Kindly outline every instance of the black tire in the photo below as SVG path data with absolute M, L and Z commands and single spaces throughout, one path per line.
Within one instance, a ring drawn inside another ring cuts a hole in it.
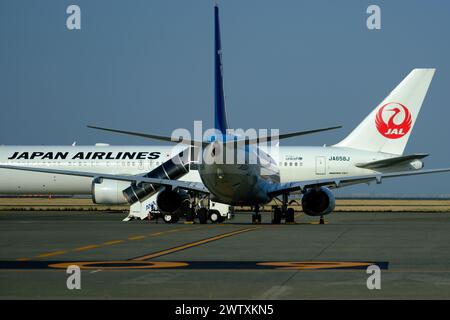
M 293 208 L 288 208 L 286 212 L 285 222 L 288 223 L 294 223 L 295 221 L 295 213 Z
M 192 208 L 188 209 L 190 210 L 187 210 L 185 217 L 186 222 L 193 222 L 194 220 L 194 213 Z
M 221 220 L 221 216 L 219 211 L 215 210 L 210 210 L 209 213 L 209 218 L 212 223 L 218 223 L 222 222 Z
M 282 216 L 282 212 L 280 208 L 275 208 L 273 213 L 273 217 L 272 224 L 280 224 L 281 222 Z
M 174 223 L 176 222 L 175 215 L 171 214 L 163 214 L 163 218 L 164 222 L 169 224 Z
M 253 214 L 252 217 L 252 223 L 255 224 L 260 224 L 261 222 L 261 214 Z
M 199 220 L 200 224 L 206 224 L 208 219 L 208 210 L 205 208 L 200 208 L 197 212 L 197 216 Z

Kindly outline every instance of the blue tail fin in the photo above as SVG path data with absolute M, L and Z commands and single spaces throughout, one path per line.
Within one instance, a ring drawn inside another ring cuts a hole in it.
M 215 128 L 224 134 L 225 134 L 228 127 L 225 108 L 225 101 L 223 83 L 223 67 L 222 63 L 221 40 L 220 35 L 219 14 L 219 10 L 217 4 L 214 9 L 215 11 L 214 21 L 215 27 L 215 54 L 214 52 L 215 72 Z

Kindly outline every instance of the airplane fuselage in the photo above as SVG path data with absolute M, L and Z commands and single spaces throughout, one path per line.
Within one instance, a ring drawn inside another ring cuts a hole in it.
M 264 186 L 271 183 L 357 175 L 371 173 L 375 171 L 356 167 L 354 164 L 389 158 L 393 156 L 389 154 L 369 152 L 343 147 L 287 147 L 279 147 L 277 155 L 270 154 L 271 162 L 253 164 L 231 165 L 223 164 L 199 166 L 199 172 L 202 180 L 218 201 L 230 204 L 264 203 L 270 200 L 264 192 Z M 31 167 L 115 174 L 120 175 L 134 175 L 147 173 L 172 157 L 177 150 L 172 146 L 0 146 L 0 164 Z M 0 173 L 0 194 L 91 194 L 92 179 L 87 177 L 79 177 L 63 175 L 2 169 Z M 199 181 L 198 174 L 182 178 Z M 398 170 L 398 167 L 392 167 L 388 170 Z
M 392 172 L 398 170 L 415 170 L 421 167 L 415 167 L 410 164 L 394 166 L 378 171 L 357 167 L 356 164 L 365 163 L 394 157 L 396 155 L 372 152 L 340 147 L 280 147 L 271 152 L 266 149 L 259 150 L 259 154 L 263 155 L 266 161 L 262 161 L 258 155 L 256 163 L 251 164 L 248 160 L 248 155 L 244 164 L 222 164 L 204 165 L 199 167 L 200 176 L 204 184 L 214 196 L 215 201 L 235 205 L 248 205 L 266 203 L 272 199 L 267 192 L 273 184 L 297 181 L 302 181 L 325 178 L 335 178 L 368 174 L 376 172 Z

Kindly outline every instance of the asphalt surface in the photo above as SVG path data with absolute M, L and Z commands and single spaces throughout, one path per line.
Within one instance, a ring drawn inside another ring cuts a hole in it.
M 389 299 L 450 299 L 450 213 L 337 213 L 326 217 L 326 225 L 318 225 L 315 217 L 296 216 L 296 225 L 269 225 L 270 214 L 263 215 L 263 225 L 251 225 L 249 214 L 237 214 L 235 219 L 220 225 L 187 225 L 182 222 L 171 224 L 142 221 L 122 222 L 123 215 L 109 213 L 75 212 L 0 212 L 0 299 L 35 299 L 58 298 L 95 299 L 100 298 L 151 299 Z M 69 275 L 65 272 L 68 265 L 81 266 L 81 290 L 68 290 L 66 283 Z M 369 276 L 365 269 L 374 263 L 381 269 L 381 290 L 368 290 L 366 283 Z

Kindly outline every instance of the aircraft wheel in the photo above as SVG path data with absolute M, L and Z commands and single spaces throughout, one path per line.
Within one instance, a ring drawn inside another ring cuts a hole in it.
M 272 224 L 280 224 L 281 222 L 282 216 L 282 212 L 280 208 L 275 208 L 273 213 L 273 217 Z
M 207 223 L 208 215 L 208 210 L 205 208 L 200 208 L 197 212 L 197 216 L 199 220 L 200 224 L 205 224 Z
M 191 209 L 187 210 L 185 217 L 186 217 L 186 222 L 188 222 L 193 223 L 195 214 L 195 212 L 193 208 L 189 208 Z
M 294 223 L 295 221 L 295 213 L 293 208 L 288 208 L 286 212 L 285 222 L 288 223 Z
M 261 214 L 253 214 L 252 217 L 252 223 L 255 224 L 260 224 L 261 222 Z

